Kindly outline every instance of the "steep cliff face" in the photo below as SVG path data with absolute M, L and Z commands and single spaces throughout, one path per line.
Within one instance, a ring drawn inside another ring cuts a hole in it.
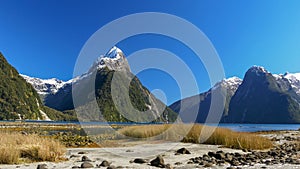
M 220 96 L 226 93 L 226 100 L 221 122 L 226 123 L 300 123 L 300 73 L 295 73 L 293 74 L 289 73 L 277 75 L 271 73 L 264 68 L 257 66 L 253 66 L 247 71 L 243 80 L 236 78 L 229 78 L 218 83 L 211 89 L 207 92 L 175 102 L 169 107 L 176 112 L 180 112 L 180 105 L 181 101 L 185 104 L 189 105 L 186 110 L 182 110 L 182 116 L 185 116 L 199 107 L 198 114 L 196 122 L 201 123 L 205 122 L 211 105 L 211 95 L 212 91 L 217 91 Z
M 198 114 L 196 119 L 185 119 L 185 117 L 181 117 L 183 121 L 190 122 L 194 122 L 203 123 L 205 122 L 208 115 L 211 104 L 212 94 L 212 92 L 216 92 L 217 95 L 219 95 L 225 99 L 224 112 L 223 111 L 224 116 L 228 114 L 229 104 L 233 95 L 234 95 L 239 86 L 242 82 L 242 80 L 236 77 L 232 77 L 232 78 L 225 79 L 218 83 L 212 88 L 208 91 L 195 96 L 180 100 L 170 105 L 170 108 L 176 112 L 182 111 L 182 115 L 185 116 L 185 114 L 192 112 L 198 111 Z M 182 110 L 181 104 L 184 104 L 186 108 L 185 110 Z
M 15 68 L 10 65 L 1 53 L 0 54 L 0 112 L 0 120 L 26 119 L 48 119 L 47 115 L 43 111 L 42 101 L 41 103 L 39 96 L 32 86 L 23 79 L 19 74 Z
M 44 100 L 45 105 L 60 111 L 73 110 L 74 108 L 73 98 L 84 98 L 82 103 L 76 105 L 79 110 L 82 110 L 80 116 L 81 120 L 90 121 L 107 121 L 126 122 L 130 121 L 139 122 L 148 122 L 155 121 L 160 122 L 171 121 L 175 121 L 177 117 L 177 114 L 160 101 L 153 96 L 130 71 L 130 67 L 124 54 L 121 50 L 116 47 L 112 47 L 105 55 L 100 56 L 86 73 L 67 82 L 62 82 L 61 85 L 55 83 L 54 88 L 58 86 L 61 88 L 54 92 L 49 92 L 41 96 Z M 112 97 L 111 90 L 120 90 L 119 94 L 126 90 L 128 82 L 129 85 L 129 99 L 118 99 L 122 97 L 117 96 L 117 101 L 118 103 L 123 105 L 121 111 L 116 107 Z M 112 89 L 112 79 L 115 73 L 119 74 L 116 89 Z M 95 95 L 98 106 L 99 109 L 91 106 L 90 102 L 92 102 Z M 94 83 L 96 88 L 92 89 L 86 86 L 89 86 Z M 52 86 L 50 85 L 38 85 L 31 83 L 35 86 Z M 139 112 L 145 112 L 142 116 Z M 130 107 L 131 104 L 135 109 L 135 110 Z M 44 89 L 47 91 L 52 91 L 49 89 Z M 158 109 L 163 107 L 163 110 Z M 49 82 L 44 80 L 40 81 Z
M 229 115 L 227 116 L 225 121 L 239 123 L 300 123 L 300 108 L 299 104 L 300 99 L 289 81 L 285 78 L 279 78 L 278 75 L 273 75 L 265 69 L 261 67 L 254 66 L 248 70 L 244 78 L 243 82 L 238 89 L 233 97 L 232 97 L 229 109 Z

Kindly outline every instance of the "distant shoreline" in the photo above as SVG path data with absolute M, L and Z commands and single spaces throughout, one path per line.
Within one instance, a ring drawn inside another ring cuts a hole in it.
M 26 126 L 26 128 L 30 128 L 30 126 L 35 126 L 46 127 L 55 126 L 60 128 L 62 127 L 67 129 L 70 128 L 85 128 L 91 126 L 91 127 L 102 126 L 100 127 L 109 126 L 119 126 L 144 125 L 153 125 L 164 124 L 162 123 L 134 123 L 106 122 L 88 122 L 68 121 L 70 122 L 62 121 L 37 121 L 32 120 L 28 121 L 0 121 L 0 129 L 7 128 L 22 127 Z M 238 123 L 224 123 L 214 124 L 210 123 L 208 124 L 200 124 L 203 125 L 212 126 L 231 129 L 231 130 L 239 132 L 260 132 L 281 131 L 292 131 L 299 130 L 300 128 L 300 124 L 260 124 Z

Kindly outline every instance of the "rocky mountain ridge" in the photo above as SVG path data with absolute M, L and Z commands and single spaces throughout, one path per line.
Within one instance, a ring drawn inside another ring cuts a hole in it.
M 189 107 L 199 107 L 197 119 L 195 119 L 196 122 L 201 123 L 205 122 L 211 105 L 211 94 L 212 90 L 223 89 L 222 91 L 226 91 L 224 112 L 223 110 L 222 115 L 221 122 L 226 123 L 300 123 L 300 97 L 299 93 L 300 85 L 300 74 L 298 73 L 272 74 L 262 66 L 253 66 L 247 71 L 243 80 L 234 77 L 234 78 L 225 79 L 218 83 L 208 91 L 195 96 L 180 100 L 170 105 L 170 108 L 176 112 L 184 111 L 182 114 L 189 113 L 192 108 L 188 110 L 180 110 L 180 103 L 188 103 L 193 106 Z M 200 102 L 196 101 L 196 97 L 200 97 Z
M 118 100 L 123 106 L 125 113 L 133 119 L 130 120 L 140 122 L 149 121 L 149 119 L 162 122 L 165 121 L 176 121 L 177 114 L 170 109 L 149 92 L 141 83 L 138 78 L 133 75 L 130 71 L 130 67 L 124 54 L 118 47 L 113 47 L 104 55 L 102 55 L 92 64 L 90 69 L 84 74 L 68 81 L 67 83 L 59 80 L 45 80 L 33 78 L 28 78 L 27 76 L 23 76 L 40 93 L 45 105 L 60 111 L 74 110 L 73 97 L 87 99 L 78 105 L 76 105 L 79 111 L 84 109 L 84 111 L 92 109 L 91 112 L 86 112 L 81 116 L 82 120 L 91 121 L 93 120 L 98 121 L 131 121 L 120 114 L 119 110 L 116 108 L 112 99 L 111 88 L 112 79 L 116 72 L 118 75 L 118 81 L 117 90 L 122 89 L 121 91 L 126 91 L 126 82 L 130 83 L 129 90 L 130 100 L 122 99 L 123 100 Z M 96 96 L 96 99 L 101 112 L 97 112 L 98 109 L 89 107 L 93 99 L 92 96 Z M 143 112 L 147 112 L 143 117 L 139 117 L 137 112 L 128 106 L 131 105 L 138 110 Z M 88 86 L 93 83 L 95 84 L 95 89 L 90 89 Z M 163 107 L 165 110 L 158 110 L 157 107 Z M 45 82 L 44 84 L 39 82 Z

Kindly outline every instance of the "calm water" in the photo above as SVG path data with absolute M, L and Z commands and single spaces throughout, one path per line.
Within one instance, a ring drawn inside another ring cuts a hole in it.
M 207 125 L 213 126 L 217 126 L 225 128 L 228 128 L 235 131 L 246 132 L 268 131 L 273 130 L 296 130 L 300 129 L 300 124 L 239 124 L 225 123 L 222 123 L 218 124 L 209 124 Z M 93 122 L 87 122 L 83 123 L 75 122 L 65 122 L 47 121 L 25 121 L 28 122 L 35 123 L 54 124 L 72 124 L 91 125 L 114 125 L 112 124 L 121 125 L 135 125 L 137 124 L 131 123 L 117 123 Z M 152 124 L 154 123 L 142 123 L 146 125 Z M 158 124 L 162 124 L 160 123 L 155 123 Z M 4 122 L 6 121 L 1 121 Z
M 220 127 L 228 128 L 234 130 L 234 131 L 247 132 L 267 131 L 274 130 L 296 130 L 300 129 L 300 124 L 223 124 L 225 123 L 217 125 Z

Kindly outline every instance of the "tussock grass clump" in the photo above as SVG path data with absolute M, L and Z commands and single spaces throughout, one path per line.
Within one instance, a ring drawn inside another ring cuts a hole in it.
M 129 137 L 138 138 L 146 138 L 163 139 L 171 141 L 176 141 L 179 139 L 184 142 L 191 143 L 199 143 L 215 145 L 222 145 L 228 148 L 253 150 L 266 149 L 270 148 L 273 146 L 272 142 L 268 139 L 257 135 L 253 133 L 249 133 L 235 132 L 229 129 L 221 128 L 216 128 L 213 132 L 214 127 L 205 126 L 197 124 L 183 125 L 185 124 L 176 124 L 172 125 L 154 125 L 132 126 L 126 127 L 120 130 L 119 132 L 124 135 Z M 213 131 L 211 135 L 209 131 Z
M 135 126 L 125 127 L 124 128 L 120 130 L 120 133 L 126 136 L 127 136 L 135 138 L 147 138 L 157 136 L 164 133 L 170 126 L 171 125 L 143 125 L 139 126 Z
M 59 142 L 49 138 L 41 137 L 37 135 L 24 135 L 16 133 L 0 133 L 0 164 L 16 164 L 24 162 L 31 162 L 48 161 L 55 162 L 63 160 L 63 156 L 65 152 L 65 147 L 60 144 Z
M 228 148 L 239 149 L 258 150 L 267 149 L 273 147 L 273 146 L 272 142 L 268 139 L 257 135 L 253 133 L 237 132 L 235 132 L 229 129 L 223 128 L 216 128 L 212 135 L 204 142 L 204 144 L 221 145 L 222 145 Z M 191 129 L 187 136 L 183 139 L 183 142 L 185 142 L 200 143 L 199 136 L 200 138 L 200 133 L 203 127 L 204 126 L 198 125 L 194 125 Z M 212 128 L 206 126 L 206 130 L 212 130 Z M 205 133 L 204 136 L 205 138 Z

